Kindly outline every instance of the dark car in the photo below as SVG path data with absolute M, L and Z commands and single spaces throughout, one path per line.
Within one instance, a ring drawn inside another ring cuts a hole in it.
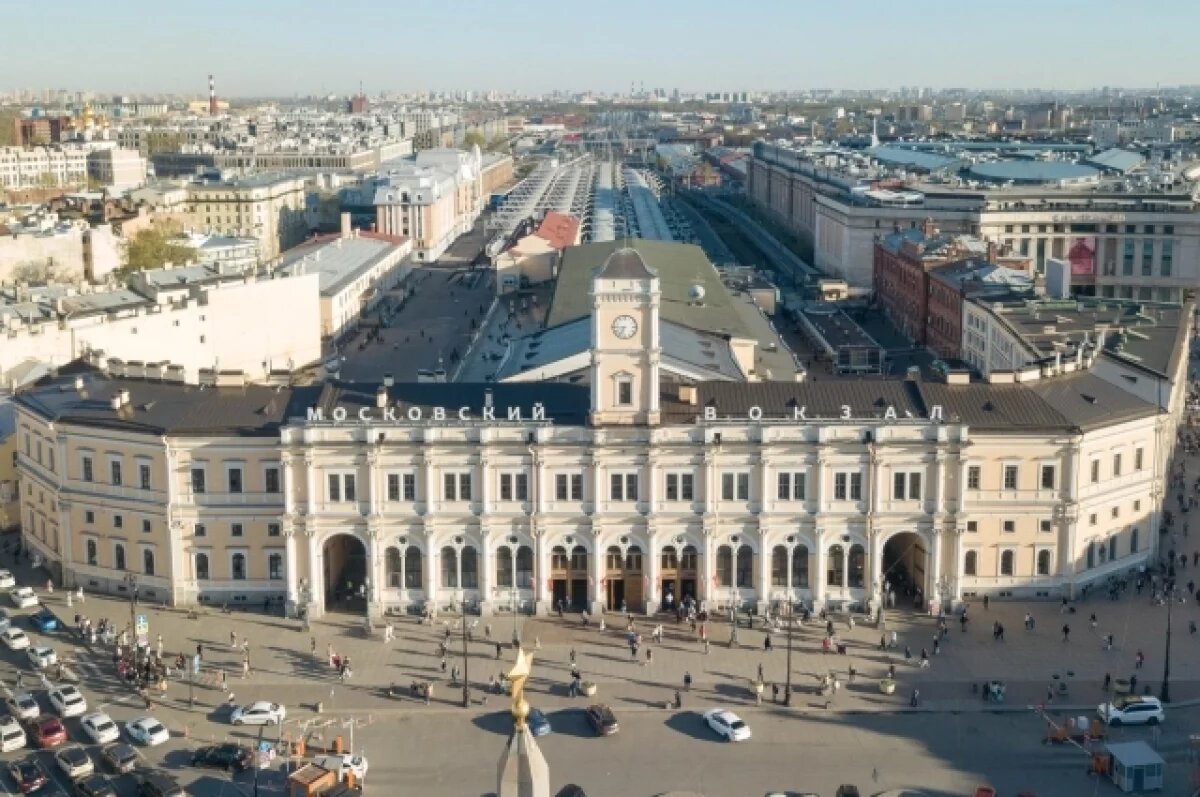
M 44 608 L 30 616 L 30 622 L 33 627 L 39 631 L 44 633 L 60 629 L 60 622 L 56 615 L 49 609 Z
M 75 781 L 73 785 L 73 790 L 76 797 L 117 797 L 117 793 L 110 780 L 106 776 L 97 773 Z
M 551 733 L 552 729 L 551 723 L 544 713 L 540 709 L 532 708 L 528 714 L 527 723 L 529 729 L 533 736 L 540 737 Z
M 860 797 L 860 792 L 857 786 L 849 784 L 842 784 L 836 792 L 836 797 Z
M 217 768 L 227 770 L 234 769 L 240 771 L 250 768 L 253 762 L 253 754 L 249 749 L 236 744 L 226 743 L 218 745 L 206 746 L 195 751 L 192 758 L 192 765 L 197 766 Z
M 598 704 L 589 707 L 586 711 L 588 721 L 599 736 L 606 736 L 616 734 L 619 729 L 619 725 L 613 712 L 610 707 L 604 704 Z
M 165 773 L 153 770 L 135 771 L 138 794 L 142 797 L 183 797 L 185 792 L 175 779 Z
M 67 738 L 66 730 L 59 718 L 47 714 L 43 714 L 28 722 L 26 728 L 29 737 L 37 747 L 44 748 L 54 747 L 65 742 Z
M 125 742 L 117 742 L 105 746 L 101 752 L 102 759 L 113 772 L 120 774 L 131 772 L 137 765 L 139 761 L 139 755 L 135 748 Z
M 22 793 L 27 794 L 35 791 L 46 785 L 49 779 L 48 775 L 41 763 L 33 756 L 29 756 L 21 760 L 13 762 L 9 765 L 8 770 L 10 777 Z

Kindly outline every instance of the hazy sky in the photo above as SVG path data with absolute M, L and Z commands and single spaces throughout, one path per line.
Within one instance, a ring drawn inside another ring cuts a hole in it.
M 625 91 L 633 80 L 650 88 L 701 90 L 930 86 L 1080 88 L 1105 85 L 1138 87 L 1200 83 L 1200 53 L 1193 38 L 1200 27 L 1200 0 L 945 0 L 555 0 L 320 0 L 56 0 L 52 3 L 0 1 L 0 85 L 6 87 L 92 89 L 100 91 L 206 93 L 207 74 L 215 73 L 220 95 L 351 93 L 362 80 L 366 90 L 457 89 Z

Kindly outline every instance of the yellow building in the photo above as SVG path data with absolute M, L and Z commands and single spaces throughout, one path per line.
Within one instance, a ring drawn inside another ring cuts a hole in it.
M 284 175 L 260 175 L 210 183 L 191 183 L 186 186 L 188 207 L 194 226 L 199 230 L 237 237 L 251 237 L 260 240 L 262 260 L 274 260 L 281 252 L 302 242 L 308 233 L 305 211 L 305 181 L 303 177 Z

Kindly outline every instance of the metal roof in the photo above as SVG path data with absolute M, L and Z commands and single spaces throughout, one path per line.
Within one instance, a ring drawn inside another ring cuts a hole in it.
M 1092 181 L 1099 178 L 1099 171 L 1092 167 L 1069 162 L 1026 160 L 1003 160 L 972 165 L 968 170 L 971 175 L 980 179 L 997 182 L 1034 183 L 1055 183 Z
M 346 237 L 301 245 L 285 252 L 279 270 L 288 276 L 319 274 L 319 290 L 322 296 L 332 295 L 392 252 L 398 245 L 391 242 L 365 237 Z
M 1113 148 L 1101 152 L 1087 159 L 1086 162 L 1102 169 L 1125 173 L 1140 167 L 1146 160 L 1141 154 L 1117 148 Z

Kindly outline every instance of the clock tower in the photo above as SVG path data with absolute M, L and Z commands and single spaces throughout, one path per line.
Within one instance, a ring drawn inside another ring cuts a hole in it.
M 659 313 L 661 296 L 658 274 L 647 266 L 639 253 L 633 248 L 622 248 L 614 251 L 594 275 L 591 288 L 592 314 L 590 379 L 591 383 L 591 420 L 594 425 L 619 424 L 657 424 L 660 419 L 659 391 L 660 347 Z

